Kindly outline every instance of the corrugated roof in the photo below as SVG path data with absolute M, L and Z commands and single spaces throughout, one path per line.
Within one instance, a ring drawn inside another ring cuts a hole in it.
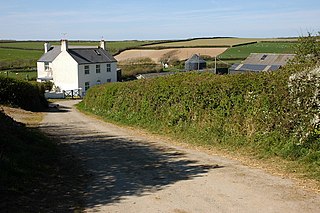
M 273 71 L 277 70 L 282 66 L 284 66 L 287 62 L 295 57 L 295 54 L 280 54 L 260 53 L 251 53 L 248 57 L 248 58 L 244 60 L 241 64 L 235 64 L 230 67 L 231 72 L 232 71 L 251 71 L 255 72 L 268 71 Z
M 278 65 L 282 66 L 286 64 L 287 62 L 295 57 L 295 54 L 279 54 L 261 53 L 252 53 L 241 63 L 246 64 L 251 64 L 270 65 Z
M 185 63 L 206 63 L 206 61 L 202 59 L 199 55 L 195 54 L 191 56 Z
M 105 50 L 100 48 L 94 47 L 69 47 L 68 50 L 69 54 L 73 57 L 78 64 L 100 63 L 104 63 L 117 62 L 115 58 Z M 61 52 L 61 46 L 52 46 L 49 50 L 48 52 L 43 54 L 38 61 L 39 62 L 52 62 Z

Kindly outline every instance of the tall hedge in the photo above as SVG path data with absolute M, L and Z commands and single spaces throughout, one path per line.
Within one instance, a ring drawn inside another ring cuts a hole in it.
M 8 104 L 14 106 L 20 107 L 27 110 L 35 111 L 39 111 L 47 106 L 47 102 L 44 96 L 44 86 L 35 82 L 31 83 L 28 82 L 0 76 L 0 104 Z
M 101 85 L 94 87 L 89 90 L 80 107 L 86 110 L 110 120 L 141 127 L 154 131 L 173 135 L 193 142 L 237 149 L 244 147 L 259 155 L 268 156 L 280 156 L 287 159 L 309 162 L 315 177 L 320 180 L 320 70 L 315 63 L 296 61 L 291 63 L 284 69 L 275 72 L 251 73 L 232 75 L 220 76 L 209 73 L 185 73 L 161 78 L 120 83 Z

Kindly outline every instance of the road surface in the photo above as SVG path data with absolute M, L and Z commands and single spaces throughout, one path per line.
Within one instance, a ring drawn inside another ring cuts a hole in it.
M 47 113 L 40 127 L 49 134 L 60 138 L 61 142 L 69 144 L 73 153 L 84 167 L 90 176 L 84 196 L 85 204 L 85 212 L 154 212 L 187 213 L 210 212 L 291 212 L 320 212 L 320 194 L 305 191 L 298 187 L 290 180 L 271 175 L 261 170 L 247 167 L 236 161 L 190 149 L 185 148 L 170 144 L 159 137 L 147 135 L 136 130 L 116 126 L 85 115 L 74 109 L 73 105 L 77 101 L 64 101 L 59 104 L 62 111 Z

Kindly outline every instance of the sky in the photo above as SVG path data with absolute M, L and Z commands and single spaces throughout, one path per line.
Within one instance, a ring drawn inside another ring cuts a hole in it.
M 256 38 L 293 37 L 305 35 L 309 32 L 315 34 L 320 31 L 320 0 L 243 0 L 239 1 L 235 0 L 162 0 L 158 1 L 146 0 L 20 0 L 0 0 L 0 39 L 33 40 L 58 40 L 63 38 L 71 40 L 98 40 L 102 38 L 106 40 L 146 40 L 179 39 L 202 37 L 233 37 Z

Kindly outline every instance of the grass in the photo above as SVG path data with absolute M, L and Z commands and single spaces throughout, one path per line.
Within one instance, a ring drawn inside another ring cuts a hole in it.
M 35 60 L 39 59 L 43 52 L 38 50 L 31 50 L 13 49 L 8 49 L 0 48 L 0 61 L 6 60 L 10 61 L 23 59 L 25 60 L 32 59 L 30 60 Z
M 244 38 L 212 38 L 210 39 L 198 39 L 186 41 L 181 41 L 164 43 L 151 45 L 147 45 L 146 47 L 191 47 L 204 46 L 202 47 L 209 46 L 207 47 L 214 46 L 233 46 L 233 45 L 245 43 L 252 42 L 256 41 L 256 39 Z
M 136 47 L 156 42 L 154 41 L 143 41 L 133 40 L 130 40 L 126 41 L 108 41 L 106 42 L 108 50 L 113 54 L 119 52 L 117 51 L 125 49 L 129 48 Z M 23 41 L 19 42 L 13 42 L 1 43 L 0 41 L 0 49 L 1 51 L 1 47 L 12 48 L 16 48 L 30 50 L 39 50 L 43 51 L 44 47 L 44 41 Z M 72 46 L 97 46 L 99 45 L 99 41 L 69 41 L 69 45 Z M 51 41 L 50 44 L 55 45 L 60 45 L 60 41 Z M 40 57 L 42 53 L 44 52 L 40 52 Z M 2 58 L 2 55 L 0 55 L 0 58 Z
M 44 45 L 44 41 L 23 41 L 15 42 L 0 42 L 0 70 L 10 69 L 25 68 L 29 67 L 36 68 L 36 62 L 43 54 Z M 136 47 L 147 44 L 153 43 L 155 41 L 139 41 L 133 40 L 131 41 L 107 41 L 107 48 L 111 54 L 115 54 L 125 49 Z M 69 46 L 99 46 L 99 41 L 69 41 Z M 60 41 L 52 41 L 51 44 L 54 45 L 60 45 Z M 33 74 L 31 74 L 33 80 Z
M 234 47 L 230 48 L 219 56 L 220 59 L 225 60 L 244 59 L 250 55 L 250 53 L 294 53 L 296 45 L 298 45 L 296 43 L 284 42 L 261 42 L 254 44 L 250 44 L 242 46 Z
M 1 76 L 6 77 L 6 76 L 20 80 L 35 80 L 37 77 L 37 72 L 35 71 L 25 71 L 13 72 L 9 70 L 7 71 L 0 71 L 0 78 Z M 8 76 L 7 74 L 8 71 Z
M 183 41 L 170 42 L 158 44 L 148 45 L 144 46 L 149 48 L 152 47 L 156 48 L 157 47 L 199 47 L 199 46 L 203 47 L 218 46 L 231 47 L 235 45 L 239 45 L 248 43 L 253 42 L 263 41 L 278 42 L 290 42 L 298 40 L 296 39 L 271 39 L 273 38 L 268 39 L 248 38 L 207 38 L 203 39 L 199 38 L 200 39 L 196 39 Z
M 15 121 L 0 110 L 0 132 L 1 130 L 0 145 L 1 149 L 0 154 L 0 211 L 3 212 L 65 212 L 70 211 L 70 208 L 81 209 L 82 201 L 80 191 L 82 190 L 84 179 L 80 179 L 78 176 L 82 169 L 69 158 L 63 157 L 66 153 L 51 139 L 35 128 L 28 127 Z M 40 120 L 42 116 L 38 113 L 34 114 L 25 111 L 11 108 L 14 114 L 16 110 L 24 116 L 22 121 L 35 124 L 33 120 Z

